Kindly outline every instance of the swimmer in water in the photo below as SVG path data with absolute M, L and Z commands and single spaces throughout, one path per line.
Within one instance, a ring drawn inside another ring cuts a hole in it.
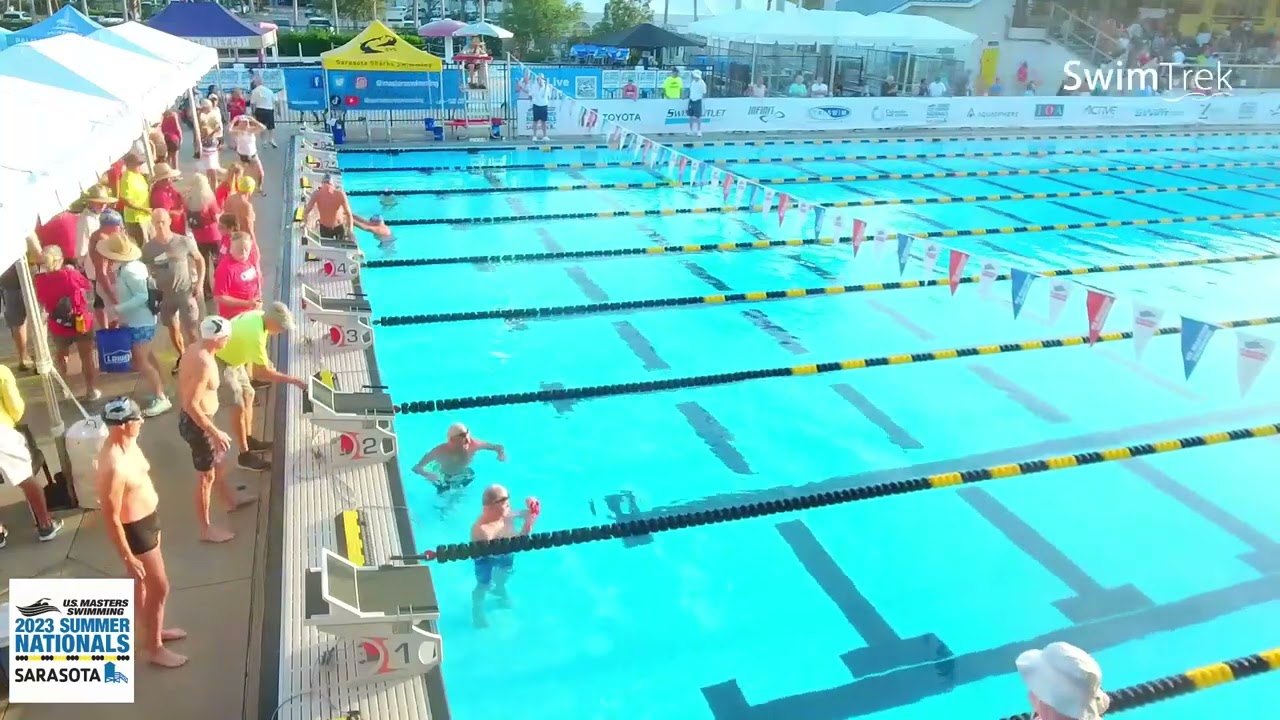
M 540 502 L 535 498 L 526 498 L 524 512 L 516 513 L 511 510 L 509 494 L 505 487 L 495 484 L 485 490 L 482 497 L 482 512 L 471 529 L 471 542 L 480 542 L 530 534 L 540 513 Z M 492 592 L 498 600 L 500 607 L 510 607 L 510 600 L 506 590 L 506 582 L 513 570 L 514 558 L 511 554 L 480 557 L 475 559 L 475 572 L 477 583 L 472 595 L 473 621 L 476 627 L 483 628 L 488 626 L 484 613 L 483 602 L 487 593 Z M 522 527 L 517 534 L 514 524 L 515 519 L 522 519 Z
M 398 205 L 398 198 L 390 193 L 383 193 L 379 199 L 381 206 L 385 209 L 392 209 Z
M 392 231 L 380 215 L 374 215 L 366 219 L 358 215 L 353 214 L 352 219 L 354 226 L 371 233 L 378 240 L 380 244 L 388 244 L 393 243 L 395 239 Z
M 475 474 L 470 465 L 476 453 L 481 450 L 491 450 L 495 452 L 499 461 L 506 461 L 505 447 L 473 438 L 465 424 L 455 423 L 448 428 L 446 441 L 438 445 L 423 456 L 413 469 L 413 472 L 420 475 L 435 485 L 439 493 L 443 494 L 451 490 L 466 488 L 475 478 Z M 434 463 L 436 472 L 427 471 L 427 465 Z

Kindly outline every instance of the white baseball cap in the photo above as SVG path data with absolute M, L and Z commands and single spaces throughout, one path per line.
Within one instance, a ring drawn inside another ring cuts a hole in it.
M 199 328 L 201 338 L 208 340 L 216 340 L 230 337 L 231 333 L 231 326 L 230 321 L 220 316 L 212 315 L 205 318 L 201 323 Z
M 1102 673 L 1097 661 L 1083 650 L 1066 642 L 1055 642 L 1041 650 L 1037 649 L 1024 652 L 1016 659 L 1016 666 L 1029 692 L 1042 702 L 1071 720 L 1098 720 L 1110 705 L 1110 697 L 1101 689 Z

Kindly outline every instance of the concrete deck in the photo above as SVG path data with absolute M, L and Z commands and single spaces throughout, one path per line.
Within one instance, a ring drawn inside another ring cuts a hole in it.
M 259 503 L 239 511 L 225 520 L 238 537 L 222 546 L 199 543 L 194 515 L 195 476 L 187 448 L 178 438 L 176 410 L 147 421 L 139 441 L 153 467 L 153 478 L 161 499 L 164 556 L 172 584 L 167 623 L 187 629 L 191 636 L 174 647 L 191 658 L 187 666 L 176 670 L 160 670 L 137 663 L 135 705 L 96 705 L 90 711 L 97 720 L 134 719 L 142 717 L 191 719 L 257 717 L 260 650 L 267 542 L 269 473 L 233 472 L 231 481 L 261 495 Z M 62 535 L 52 543 L 37 543 L 22 494 L 11 489 L 0 495 L 0 519 L 10 530 L 9 546 L 0 550 L 0 599 L 7 595 L 10 577 L 123 577 L 123 568 L 103 533 L 96 512 L 59 512 L 66 525 Z M 256 203 L 266 298 L 274 298 L 278 284 L 282 237 L 282 189 L 278 182 Z M 37 376 L 19 376 L 20 389 L 27 402 L 26 418 L 56 472 L 59 464 L 48 431 L 48 412 Z M 85 705 L 12 705 L 0 700 L 0 720 L 58 720 L 86 717 Z M 268 178 L 283 178 L 288 133 L 280 133 L 280 150 L 264 146 L 261 151 Z M 135 375 L 104 376 L 104 398 L 133 392 L 138 383 Z M 258 428 L 271 424 L 275 391 L 259 393 Z M 17 359 L 7 333 L 3 333 L 0 361 L 16 368 Z M 73 356 L 68 384 L 77 394 L 84 388 Z M 163 366 L 171 367 L 176 355 L 159 332 Z M 78 418 L 73 404 L 64 401 L 60 410 L 69 423 Z M 173 397 L 175 378 L 166 378 Z M 219 425 L 228 427 L 225 409 Z

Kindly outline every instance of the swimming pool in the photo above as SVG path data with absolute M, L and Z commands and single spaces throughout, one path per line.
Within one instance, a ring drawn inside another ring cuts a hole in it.
M 583 149 L 343 153 L 340 158 L 354 211 L 398 222 L 394 249 L 361 242 L 371 263 L 361 278 L 378 318 L 432 314 L 434 322 L 377 328 L 379 371 L 398 402 L 488 397 L 491 407 L 403 415 L 395 422 L 415 539 L 422 549 L 466 539 L 485 483 L 498 482 L 544 502 L 539 531 L 711 508 L 1280 421 L 1280 378 L 1265 372 L 1245 398 L 1237 387 L 1234 331 L 1220 330 L 1190 381 L 1184 381 L 1178 337 L 1156 336 L 1138 360 L 1131 340 L 1010 352 L 646 392 L 615 388 L 606 397 L 514 402 L 537 390 L 621 385 L 1086 334 L 1085 291 L 1077 287 L 1053 322 L 1048 280 L 1038 280 L 1018 320 L 1012 319 L 1008 282 L 947 289 L 944 259 L 926 276 L 921 238 L 901 278 L 923 286 L 879 290 L 900 277 L 896 247 L 807 244 L 723 252 L 678 252 L 671 247 L 813 239 L 812 221 L 726 208 L 713 190 L 671 186 L 623 152 Z M 1265 438 L 1029 477 L 517 555 L 513 610 L 490 609 L 487 630 L 470 626 L 471 563 L 443 563 L 436 570 L 449 702 L 459 718 L 518 712 L 531 718 L 685 719 L 999 717 L 1026 709 L 1012 660 L 1023 649 L 1063 638 L 1092 651 L 1104 665 L 1107 687 L 1121 687 L 1269 647 L 1280 630 L 1280 501 L 1266 474 L 1280 458 L 1280 440 Z M 1134 300 L 1165 309 L 1162 325 L 1177 325 L 1180 314 L 1221 323 L 1274 316 L 1280 257 L 1280 133 L 1133 138 L 697 147 L 685 151 L 814 203 L 858 203 L 832 212 L 866 220 L 869 230 L 926 234 L 973 257 L 1034 270 L 1095 270 L 1072 278 L 1118 296 L 1106 330 L 1129 330 Z M 453 506 L 409 470 L 455 420 L 508 449 L 508 463 L 480 454 L 475 484 Z M 1245 712 L 1280 697 L 1275 674 L 1130 712 L 1131 717 L 1191 718 Z M 1213 263 L 1106 272 L 1106 266 L 1206 259 Z M 811 296 L 754 301 L 755 294 L 797 289 L 814 289 Z M 1263 323 L 1246 331 L 1273 340 L 1280 326 Z M 611 217 L 528 219 L 581 212 Z M 377 194 L 404 193 L 386 210 Z

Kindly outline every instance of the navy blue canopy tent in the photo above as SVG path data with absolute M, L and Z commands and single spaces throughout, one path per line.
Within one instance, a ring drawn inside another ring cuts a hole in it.
M 103 28 L 70 5 L 66 5 L 44 20 L 21 30 L 0 36 L 0 47 L 7 47 L 23 43 L 35 41 L 66 34 L 86 36 Z
M 147 26 L 208 47 L 230 50 L 242 50 L 247 49 L 257 51 L 272 47 L 276 42 L 276 31 L 263 29 L 239 18 L 218 3 L 205 0 L 196 2 L 174 2 L 166 6 L 162 11 L 145 22 Z

